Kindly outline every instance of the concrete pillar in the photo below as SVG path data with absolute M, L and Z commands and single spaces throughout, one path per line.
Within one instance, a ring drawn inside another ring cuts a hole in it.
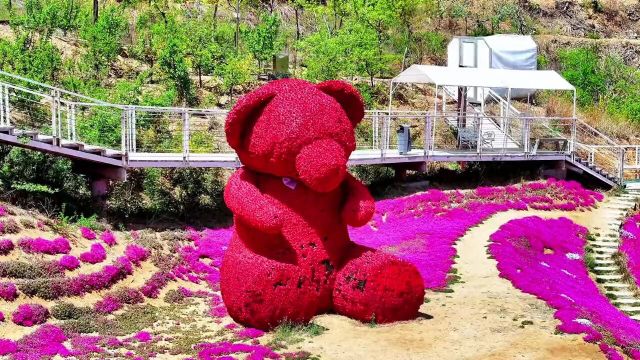
M 101 198 L 107 195 L 109 187 L 109 180 L 105 178 L 96 178 L 91 180 L 91 192 L 93 197 L 96 198 Z

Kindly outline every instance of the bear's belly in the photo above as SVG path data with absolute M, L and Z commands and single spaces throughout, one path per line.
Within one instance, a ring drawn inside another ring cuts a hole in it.
M 347 228 L 342 219 L 341 213 L 344 194 L 341 186 L 330 192 L 323 193 L 315 192 L 299 182 L 292 187 L 290 182 L 286 186 L 282 179 L 265 175 L 260 182 L 261 191 L 278 202 L 283 216 L 282 236 L 296 255 L 299 263 L 310 262 L 314 264 L 320 261 L 325 262 L 329 260 L 333 267 L 340 263 L 342 254 L 346 251 L 350 243 Z

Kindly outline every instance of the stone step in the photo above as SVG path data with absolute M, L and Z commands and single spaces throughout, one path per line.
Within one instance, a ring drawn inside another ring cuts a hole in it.
M 622 275 L 620 274 L 597 274 L 596 277 L 597 279 L 604 280 L 620 280 L 622 279 Z
M 633 319 L 638 321 L 639 319 L 640 321 L 640 314 L 636 314 L 638 315 L 631 315 L 630 317 Z
M 12 126 L 0 126 L 0 133 L 6 134 L 9 135 L 13 135 L 13 132 L 15 128 Z
M 596 266 L 594 269 L 594 271 L 603 272 L 610 272 L 617 271 L 620 269 L 616 266 Z
M 640 306 L 620 306 L 619 309 L 620 310 L 624 312 L 632 313 L 636 313 L 640 312 Z
M 595 259 L 595 264 L 601 266 L 613 266 L 615 265 L 615 261 L 601 258 Z
M 612 259 L 611 255 L 613 254 L 611 253 L 595 253 L 593 256 L 595 260 L 602 259 Z
M 621 290 L 618 290 L 614 291 L 607 291 L 607 294 L 613 295 L 620 298 L 633 297 L 634 295 L 635 294 L 631 291 Z
M 620 298 L 618 299 L 614 299 L 610 301 L 614 303 L 614 304 L 629 305 L 636 304 L 640 305 L 640 300 L 635 298 Z
M 618 252 L 617 247 L 613 248 L 614 247 L 592 247 L 592 248 L 594 252 L 611 254 Z
M 605 283 L 601 285 L 606 288 L 619 289 L 630 289 L 630 287 L 629 285 L 625 283 L 613 282 L 608 282 L 610 283 Z
M 618 242 L 616 241 L 594 241 L 590 243 L 593 249 L 594 248 L 602 247 L 607 248 L 618 248 L 619 246 Z

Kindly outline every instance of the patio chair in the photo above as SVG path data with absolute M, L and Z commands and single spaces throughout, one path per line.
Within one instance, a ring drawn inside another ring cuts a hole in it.
M 495 140 L 495 133 L 492 131 L 482 132 L 482 147 L 488 147 L 493 148 L 493 143 Z

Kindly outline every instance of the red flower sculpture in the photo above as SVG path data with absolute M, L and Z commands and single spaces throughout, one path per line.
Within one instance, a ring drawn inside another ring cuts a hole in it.
M 244 166 L 233 174 L 225 190 L 225 201 L 234 215 L 234 234 L 221 266 L 221 292 L 228 311 L 235 321 L 258 329 L 269 329 L 284 321 L 307 322 L 315 315 L 331 311 L 362 321 L 384 323 L 415 318 L 424 296 L 423 280 L 414 265 L 392 256 L 350 242 L 347 226 L 362 226 L 371 219 L 375 207 L 373 199 L 364 185 L 347 172 L 347 161 L 355 146 L 354 128 L 364 117 L 363 101 L 357 90 L 345 82 L 329 81 L 316 85 L 300 80 L 286 79 L 272 82 L 241 98 L 228 117 L 225 128 L 228 142 L 236 151 Z

